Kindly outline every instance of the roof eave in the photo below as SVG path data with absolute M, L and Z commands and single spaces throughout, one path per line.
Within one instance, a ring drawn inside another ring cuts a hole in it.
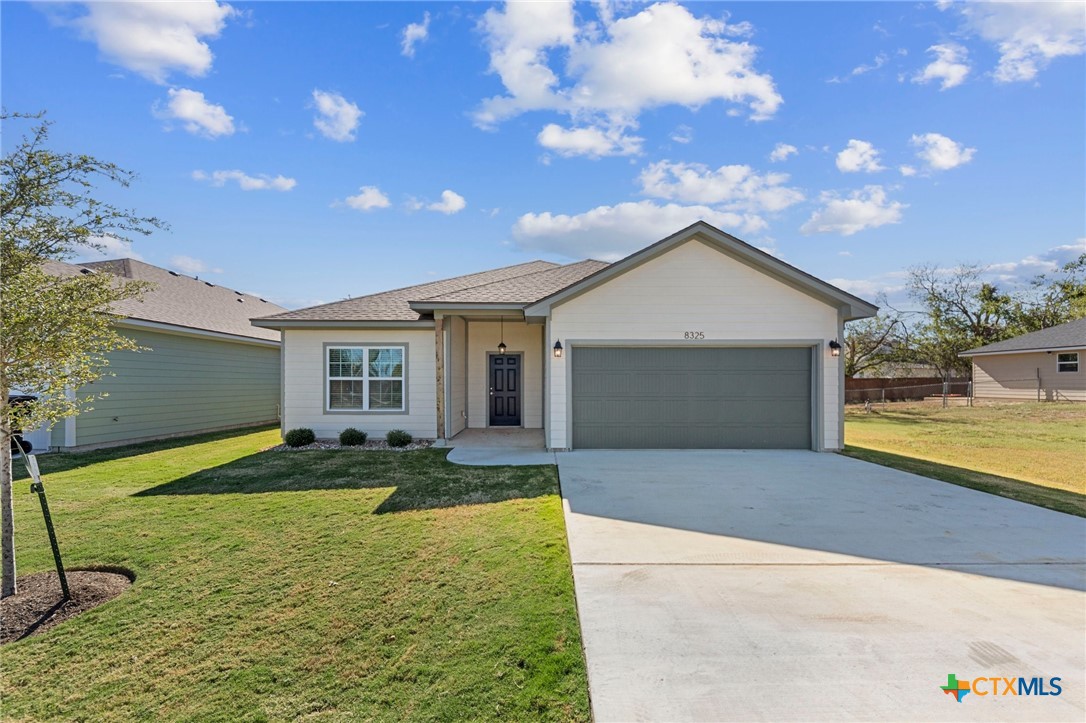
M 985 351 L 984 347 L 959 353 L 958 357 L 965 357 L 995 355 L 1026 353 L 1043 353 L 1061 351 L 1081 350 L 1086 348 L 1086 344 L 1076 344 L 1074 345 L 1054 346 L 1036 347 L 1017 349 L 993 350 Z
M 389 329 L 417 329 L 434 328 L 434 320 L 319 320 L 297 319 L 281 319 L 267 318 L 265 319 L 254 319 L 250 322 L 255 326 L 263 328 L 280 329 L 295 329 L 299 328 L 320 329 L 324 328 Z

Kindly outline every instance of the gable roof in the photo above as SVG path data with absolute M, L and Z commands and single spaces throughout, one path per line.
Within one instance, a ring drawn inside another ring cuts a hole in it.
M 551 306 L 608 280 L 696 236 L 730 256 L 830 305 L 844 310 L 846 319 L 863 318 L 877 314 L 876 306 L 818 279 L 703 222 L 699 222 L 614 264 L 588 260 L 562 265 L 545 261 L 535 261 L 253 319 L 253 325 L 270 328 L 317 325 L 346 326 L 361 324 L 376 326 L 431 325 L 432 312 L 444 309 L 522 309 L 525 316 L 545 316 Z
M 73 264 L 55 261 L 47 262 L 46 270 L 54 275 L 69 276 L 90 272 L 109 273 L 118 278 L 150 282 L 154 285 L 144 293 L 142 300 L 128 299 L 117 302 L 110 308 L 113 313 L 131 319 L 266 341 L 280 342 L 280 335 L 277 331 L 255 327 L 249 322 L 252 316 L 285 311 L 282 307 L 258 297 L 152 265 L 138 260 L 126 258 Z
M 349 299 L 287 312 L 253 320 L 254 324 L 275 328 L 281 322 L 416 322 L 423 321 L 423 313 L 413 308 L 411 302 L 445 297 L 479 287 L 489 286 L 526 277 L 538 276 L 549 271 L 565 268 L 556 263 L 538 260 L 530 262 Z
M 1045 329 L 1021 335 L 1010 339 L 962 352 L 959 356 L 967 356 L 991 354 L 1002 354 L 1032 351 L 1045 351 L 1061 349 L 1086 349 L 1086 317 Z
M 730 257 L 826 303 L 845 310 L 845 321 L 873 316 L 878 313 L 878 307 L 815 277 L 702 221 L 698 221 L 684 229 L 600 270 L 565 288 L 557 291 L 526 308 L 525 316 L 545 316 L 551 307 L 571 297 L 587 291 L 652 259 L 683 243 L 695 238 L 705 241 Z

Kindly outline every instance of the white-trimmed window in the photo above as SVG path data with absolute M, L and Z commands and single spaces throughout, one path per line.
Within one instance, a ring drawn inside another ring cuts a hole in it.
M 327 411 L 382 412 L 405 411 L 405 347 L 385 346 L 328 346 L 326 350 Z
M 1057 372 L 1079 372 L 1079 352 L 1071 352 L 1069 353 L 1057 353 Z

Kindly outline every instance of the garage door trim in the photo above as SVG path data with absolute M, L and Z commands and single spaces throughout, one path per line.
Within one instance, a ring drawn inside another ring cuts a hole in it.
M 565 370 L 566 394 L 566 437 L 569 449 L 573 449 L 573 371 L 578 347 L 642 347 L 675 349 L 694 348 L 806 348 L 811 350 L 811 407 L 810 412 L 812 450 L 823 451 L 823 383 L 823 354 L 819 353 L 826 342 L 820 339 L 740 339 L 733 340 L 631 339 L 567 339 L 564 343 L 569 352 Z

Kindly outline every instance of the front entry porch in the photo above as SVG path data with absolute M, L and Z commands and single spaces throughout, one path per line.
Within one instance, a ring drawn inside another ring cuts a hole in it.
M 464 465 L 489 466 L 504 466 L 547 465 L 556 464 L 555 454 L 546 450 L 544 446 L 544 434 L 542 429 L 504 428 L 490 428 L 486 429 L 465 429 L 447 442 L 448 446 L 453 447 L 447 458 L 451 462 Z
M 462 313 L 443 316 L 438 325 L 439 343 L 438 374 L 440 394 L 438 407 L 439 434 L 449 446 L 496 447 L 543 447 L 544 371 L 544 325 L 526 323 L 519 311 L 511 310 L 503 316 L 494 312 Z M 486 437 L 475 434 L 465 436 L 465 432 L 487 432 Z

